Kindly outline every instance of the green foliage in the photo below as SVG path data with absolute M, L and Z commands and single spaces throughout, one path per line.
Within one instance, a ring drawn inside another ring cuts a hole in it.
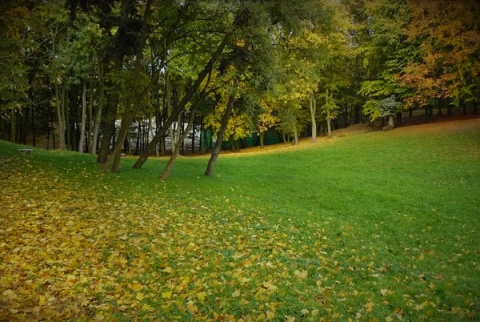
M 338 115 L 339 106 L 338 106 L 336 101 L 333 97 L 333 93 L 332 91 L 329 95 L 328 89 L 324 94 L 319 95 L 319 98 L 321 98 L 325 100 L 325 104 L 321 106 L 321 113 L 325 115 L 327 120 L 331 120 L 335 119 Z
M 401 102 L 397 102 L 395 95 L 392 95 L 389 97 L 379 101 L 378 104 L 378 109 L 382 116 L 388 116 L 394 114 L 400 110 L 401 110 L 402 106 Z

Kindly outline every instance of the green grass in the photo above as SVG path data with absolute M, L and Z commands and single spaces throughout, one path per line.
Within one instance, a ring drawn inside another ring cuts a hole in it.
M 130 169 L 135 159 L 122 160 L 122 173 L 100 175 L 94 157 L 71 152 L 35 150 L 31 156 L 20 156 L 15 145 L 0 141 L 0 223 L 1 227 L 0 284 L 0 320 L 60 319 L 65 320 L 210 320 L 343 321 L 446 321 L 479 320 L 480 310 L 480 122 L 474 120 L 438 131 L 414 131 L 415 127 L 343 137 L 288 149 L 255 154 L 233 154 L 219 157 L 214 177 L 202 176 L 208 159 L 201 157 L 183 157 L 179 159 L 169 179 L 165 181 L 158 180 L 167 159 L 150 159 L 141 170 Z

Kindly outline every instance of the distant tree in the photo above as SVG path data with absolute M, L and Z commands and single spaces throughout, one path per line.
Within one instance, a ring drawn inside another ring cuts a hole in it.
M 357 93 L 367 98 L 362 111 L 372 120 L 380 116 L 377 107 L 378 101 L 393 94 L 403 97 L 409 94 L 406 86 L 402 86 L 401 82 L 397 79 L 396 75 L 403 70 L 408 63 L 415 59 L 415 46 L 408 42 L 402 30 L 407 26 L 410 15 L 406 0 L 379 0 L 377 1 L 365 2 L 363 11 L 365 15 L 364 19 L 365 29 L 357 50 L 363 59 L 364 76 L 363 77 L 361 87 Z
M 263 147 L 264 143 L 265 133 L 269 131 L 270 129 L 275 127 L 279 120 L 275 110 L 272 105 L 273 104 L 266 99 L 260 103 L 261 113 L 258 118 L 258 121 L 256 127 L 257 132 L 259 136 L 260 142 L 260 146 Z
M 390 118 L 389 119 L 388 124 L 388 128 L 391 128 L 390 129 L 394 127 L 394 115 L 402 108 L 402 104 L 396 100 L 395 96 L 391 95 L 390 97 L 383 99 L 378 102 L 378 109 L 381 115 L 381 116 Z
M 329 92 L 327 88 L 323 96 L 325 100 L 325 104 L 321 107 L 322 112 L 325 116 L 325 118 L 327 122 L 327 136 L 331 138 L 331 123 L 338 115 L 338 106 L 335 101 L 333 97 L 333 92 Z
M 415 104 L 424 105 L 430 104 L 435 100 L 450 100 L 456 106 L 465 103 L 477 102 L 480 91 L 480 45 L 480 26 L 477 21 L 480 14 L 480 2 L 473 0 L 450 1 L 444 0 L 410 1 L 408 3 L 412 17 L 410 23 L 404 29 L 404 33 L 411 44 L 418 44 L 420 55 L 416 60 L 410 62 L 403 71 L 399 73 L 401 82 L 413 90 L 414 94 L 408 98 L 407 105 L 411 106 Z

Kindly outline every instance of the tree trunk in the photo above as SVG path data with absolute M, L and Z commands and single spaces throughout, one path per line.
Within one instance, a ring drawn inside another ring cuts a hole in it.
M 78 152 L 84 152 L 85 133 L 87 120 L 87 94 L 86 96 L 87 91 L 86 80 L 83 80 L 82 93 L 82 107 L 81 128 L 81 132 L 78 147 Z
M 298 145 L 299 141 L 298 131 L 297 128 L 296 124 L 296 120 L 295 119 L 292 123 L 292 127 L 294 136 L 294 141 L 291 143 L 294 145 Z
M 194 108 L 191 112 L 190 118 L 186 129 L 183 134 L 179 139 L 179 141 L 174 150 L 162 174 L 160 178 L 163 180 L 167 179 L 179 154 L 180 150 L 180 147 L 182 143 L 185 139 L 193 124 L 194 119 L 196 110 Z
M 310 100 L 310 110 L 312 126 L 311 125 L 312 135 L 312 142 L 316 143 L 317 141 L 317 134 L 316 115 L 316 99 L 314 95 L 314 93 L 312 93 Z
M 231 147 L 233 152 L 238 152 L 240 150 L 239 147 L 238 140 L 235 140 L 232 136 L 231 139 Z
M 17 133 L 16 124 L 16 112 L 14 108 L 12 106 L 11 111 L 12 111 L 11 114 L 10 121 L 11 125 L 10 130 L 10 142 L 16 143 L 16 131 Z
M 263 131 L 259 133 L 260 145 L 262 147 L 264 147 L 264 141 L 265 131 L 264 133 Z
M 32 104 L 31 109 L 31 117 L 32 135 L 32 144 L 35 148 L 36 146 L 36 136 L 35 119 L 34 113 L 35 109 L 34 108 L 35 104 Z
M 109 102 L 104 118 L 104 122 L 102 138 L 98 154 L 97 161 L 99 163 L 103 163 L 107 160 L 110 148 L 111 141 L 115 133 L 115 121 L 117 110 L 116 102 Z
M 99 82 L 98 86 L 99 94 L 98 105 L 96 113 L 95 122 L 93 131 L 92 136 L 92 141 L 91 146 L 90 153 L 94 155 L 96 154 L 98 138 L 99 136 L 99 132 L 102 116 L 104 101 L 104 86 L 103 67 L 103 63 L 99 59 L 98 66 L 98 72 Z
M 59 149 L 64 150 L 66 146 L 65 143 L 65 128 L 64 105 L 64 96 L 60 97 L 60 93 L 59 86 L 57 82 L 57 80 L 55 80 L 55 86 L 54 84 L 55 90 L 56 105 L 57 121 L 57 128 L 59 141 L 58 145 Z
M 394 116 L 395 115 L 391 114 L 389 116 L 388 126 L 393 128 L 394 126 Z
M 223 142 L 224 134 L 227 128 L 228 122 L 231 116 L 233 110 L 235 99 L 236 87 L 232 94 L 230 94 L 226 109 L 224 114 L 217 138 L 217 140 L 208 163 L 205 173 L 206 176 L 212 176 L 214 172 L 215 163 L 220 153 L 222 144 Z
M 328 103 L 329 96 L 328 89 L 326 89 L 326 97 L 325 95 L 327 110 L 327 115 L 326 119 L 327 123 L 327 136 L 330 138 L 332 136 L 331 131 L 331 120 L 332 120 L 330 108 L 328 106 L 329 101 Z
M 94 124 L 93 109 L 94 101 L 93 90 L 92 85 L 90 89 L 90 94 L 88 102 L 88 121 L 87 142 L 87 151 L 85 152 L 89 153 L 92 149 L 92 137 Z
M 199 73 L 197 78 L 193 85 L 189 89 L 175 109 L 165 122 L 157 133 L 147 147 L 139 157 L 133 167 L 137 169 L 141 168 L 155 148 L 157 144 L 164 136 L 166 131 L 171 125 L 173 121 L 184 108 L 194 95 L 197 91 L 201 84 L 208 74 L 210 74 L 215 63 L 222 53 L 225 47 L 230 39 L 231 34 L 226 34 L 224 38 L 217 49 L 212 55 L 209 61 L 205 66 L 203 70 Z

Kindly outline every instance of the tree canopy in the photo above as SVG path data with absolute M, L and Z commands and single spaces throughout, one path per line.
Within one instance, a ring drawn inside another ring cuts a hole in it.
M 286 0 L 246 1 L 106 0 L 56 0 L 43 2 L 21 1 L 0 3 L 0 27 L 0 136 L 13 142 L 37 144 L 39 140 L 46 141 L 46 148 L 70 149 L 97 154 L 102 170 L 120 171 L 120 155 L 134 151 L 139 155 L 134 168 L 140 168 L 151 154 L 165 153 L 169 145 L 171 152 L 185 153 L 187 141 L 193 149 L 217 151 L 224 140 L 235 149 L 248 137 L 259 137 L 258 144 L 263 145 L 265 134 L 270 131 L 282 134 L 284 139 L 298 143 L 299 137 L 311 135 L 314 142 L 318 134 L 365 120 L 369 121 L 388 116 L 392 123 L 393 113 L 404 109 L 425 108 L 477 108 L 480 86 L 479 16 L 480 6 L 475 0 L 449 1 L 341 0 L 309 0 L 292 3 Z M 389 101 L 396 102 L 391 110 Z

